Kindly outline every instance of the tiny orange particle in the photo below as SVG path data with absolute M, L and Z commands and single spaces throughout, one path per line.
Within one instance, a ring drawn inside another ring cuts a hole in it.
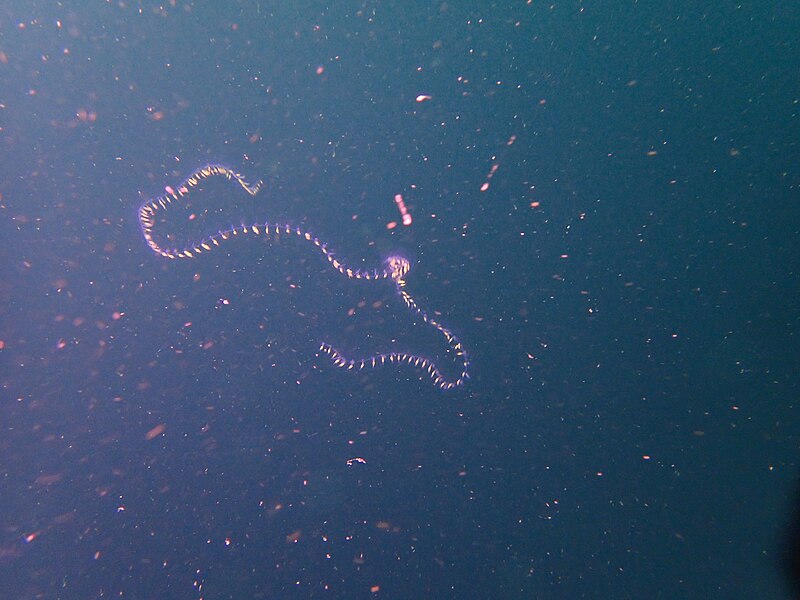
M 166 424 L 160 424 L 148 431 L 146 435 L 146 440 L 150 441 L 158 436 L 164 432 L 166 428 Z

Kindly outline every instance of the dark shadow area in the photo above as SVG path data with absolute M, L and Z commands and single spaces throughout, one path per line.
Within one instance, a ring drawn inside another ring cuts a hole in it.
M 800 480 L 795 486 L 786 534 L 782 541 L 781 554 L 781 566 L 787 582 L 787 589 L 791 598 L 800 598 Z

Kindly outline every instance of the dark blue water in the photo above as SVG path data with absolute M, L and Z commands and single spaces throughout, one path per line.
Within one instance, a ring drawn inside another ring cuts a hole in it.
M 799 9 L 791 3 L 479 3 L 189 3 L 178 0 L 158 9 L 149 3 L 6 3 L 0 6 L 0 265 L 0 423 L 0 596 L 11 598 L 781 598 L 792 594 L 783 557 L 798 499 L 798 269 Z M 317 351 L 322 340 L 355 357 L 394 352 L 426 356 L 454 379 L 461 368 L 442 335 L 408 310 L 391 284 L 342 277 L 305 239 L 241 237 L 190 260 L 170 260 L 151 253 L 140 233 L 136 209 L 208 162 L 227 165 L 265 186 L 255 197 L 219 178 L 202 182 L 158 229 L 183 242 L 260 219 L 310 230 L 357 269 L 375 269 L 396 252 L 413 259 L 406 288 L 423 310 L 458 336 L 470 357 L 470 381 L 456 390 L 440 391 L 422 370 L 400 365 L 348 373 Z M 394 195 L 402 194 L 414 224 L 401 226 Z

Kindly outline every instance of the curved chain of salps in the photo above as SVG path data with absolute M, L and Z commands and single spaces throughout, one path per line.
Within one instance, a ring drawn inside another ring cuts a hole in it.
M 391 256 L 385 262 L 382 269 L 365 270 L 352 268 L 345 262 L 337 258 L 327 245 L 311 233 L 289 224 L 279 224 L 267 222 L 233 226 L 179 248 L 163 247 L 157 242 L 153 232 L 156 225 L 155 216 L 158 211 L 167 211 L 171 204 L 179 202 L 204 180 L 217 175 L 238 183 L 249 195 L 256 195 L 262 186 L 261 180 L 252 185 L 240 174 L 223 165 L 210 164 L 196 170 L 174 189 L 168 186 L 163 195 L 147 201 L 140 207 L 138 214 L 142 235 L 149 248 L 155 253 L 168 259 L 189 259 L 212 250 L 231 238 L 246 235 L 294 235 L 318 248 L 334 269 L 351 279 L 376 280 L 389 279 L 394 282 L 397 293 L 408 308 L 423 321 L 442 333 L 450 350 L 459 358 L 462 364 L 461 374 L 454 380 L 444 376 L 433 361 L 425 357 L 409 353 L 397 352 L 377 354 L 366 358 L 350 359 L 323 341 L 319 350 L 327 354 L 334 365 L 350 370 L 358 370 L 377 367 L 386 364 L 407 364 L 425 371 L 437 387 L 446 390 L 462 386 L 469 377 L 468 371 L 469 361 L 462 344 L 455 334 L 437 321 L 418 305 L 406 289 L 405 277 L 411 267 L 408 260 L 400 256 Z

